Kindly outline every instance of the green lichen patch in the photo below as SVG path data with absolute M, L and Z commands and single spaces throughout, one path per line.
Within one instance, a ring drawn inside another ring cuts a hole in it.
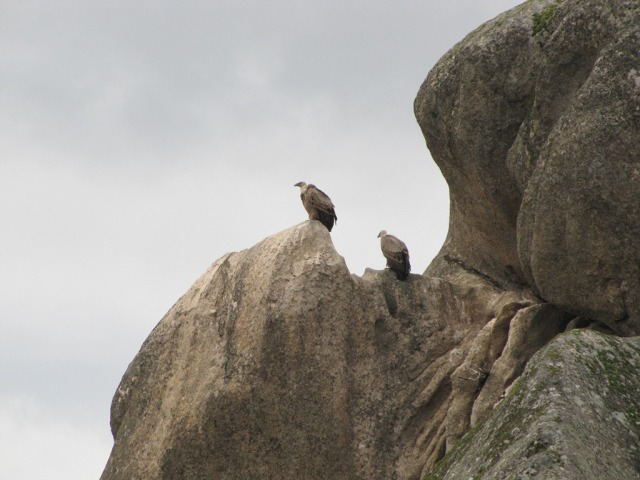
M 558 9 L 558 5 L 552 5 L 547 8 L 541 12 L 533 14 L 532 36 L 535 36 L 541 32 L 547 29 L 550 21 L 553 17 Z
M 605 454 L 611 445 L 616 447 L 617 461 L 614 478 L 631 478 L 628 473 L 637 469 L 636 447 L 618 448 L 637 441 L 640 430 L 640 405 L 637 400 L 637 393 L 640 389 L 640 342 L 588 330 L 580 329 L 560 336 L 532 358 L 521 377 L 514 383 L 505 399 L 475 427 L 463 437 L 427 475 L 423 480 L 464 479 L 485 480 L 491 478 L 521 478 L 516 475 L 545 471 L 545 475 L 557 475 L 567 469 L 577 472 L 592 471 L 591 479 L 603 478 L 601 468 L 591 455 L 583 455 L 572 446 L 577 438 L 597 456 Z
M 528 428 L 543 412 L 541 404 L 534 408 L 525 404 L 527 395 L 539 396 L 541 387 L 538 383 L 531 391 L 524 390 L 523 386 L 527 379 L 535 376 L 536 372 L 530 369 L 512 385 L 505 401 L 510 404 L 509 408 L 504 408 L 507 403 L 499 405 L 494 413 L 488 415 L 476 426 L 459 440 L 454 449 L 447 453 L 422 480 L 442 480 L 447 474 L 451 466 L 466 455 L 470 447 L 476 444 L 487 445 L 486 456 L 470 478 L 477 480 L 482 479 L 489 469 L 498 462 L 505 449 L 509 446 L 520 433 L 522 429 Z M 485 428 L 487 423 L 492 423 L 489 428 Z M 491 432 L 488 436 L 487 431 Z
M 629 352 L 625 351 L 619 344 L 611 339 L 608 343 L 607 348 L 598 350 L 596 354 L 598 362 L 603 366 L 601 373 L 610 391 L 608 397 L 611 403 L 610 408 L 615 411 L 620 406 L 613 404 L 613 399 L 627 407 L 622 412 L 626 418 L 636 426 L 640 420 L 640 406 L 634 399 L 638 383 L 638 373 L 637 366 L 626 360 L 629 356 Z

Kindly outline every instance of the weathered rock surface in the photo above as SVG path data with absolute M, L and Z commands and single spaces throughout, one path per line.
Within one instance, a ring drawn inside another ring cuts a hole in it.
M 415 101 L 415 113 L 433 157 L 442 170 L 451 190 L 450 227 L 446 243 L 427 273 L 446 278 L 460 268 L 481 272 L 504 286 L 528 283 L 542 298 L 564 310 L 602 322 L 621 335 L 640 334 L 640 147 L 640 2 L 633 0 L 531 0 L 481 26 L 448 52 L 430 72 Z
M 250 249 L 226 255 L 214 263 L 158 324 L 125 374 L 113 400 L 111 421 L 115 444 L 102 479 L 126 479 L 274 478 L 283 479 L 418 479 L 444 454 L 447 447 L 469 430 L 475 399 L 483 392 L 482 414 L 491 408 L 531 354 L 564 328 L 569 318 L 524 292 L 500 290 L 476 275 L 459 276 L 457 283 L 413 274 L 406 283 L 397 281 L 392 273 L 368 270 L 362 278 L 351 275 L 333 246 L 328 231 L 317 222 L 309 221 L 270 237 Z M 508 351 L 520 361 L 492 376 L 492 392 L 483 386 L 490 368 Z
M 531 0 L 477 29 L 442 58 L 426 79 L 415 101 L 416 115 L 433 156 L 449 183 L 451 198 L 450 230 L 445 245 L 426 273 L 399 283 L 390 272 L 367 270 L 361 278 L 350 274 L 323 226 L 312 220 L 271 236 L 250 249 L 226 255 L 214 263 L 156 326 L 125 374 L 112 402 L 111 425 L 115 441 L 102 480 L 251 479 L 419 480 L 472 427 L 479 426 L 433 473 L 434 478 L 637 478 L 638 412 L 632 405 L 638 390 L 638 342 L 584 331 L 559 337 L 517 381 L 533 354 L 568 328 L 598 323 L 622 335 L 640 334 L 640 181 L 640 3 L 636 0 Z M 491 412 L 510 386 L 512 394 Z
M 640 478 L 640 375 L 640 337 L 622 338 L 586 330 L 574 330 L 560 336 L 536 354 L 504 400 L 487 420 L 466 435 L 452 451 L 427 475 L 426 480 L 495 479 L 600 480 L 607 479 L 631 480 Z

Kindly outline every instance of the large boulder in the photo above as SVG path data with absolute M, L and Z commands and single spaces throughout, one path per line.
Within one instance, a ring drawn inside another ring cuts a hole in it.
M 472 478 L 476 480 L 510 479 L 571 480 L 640 479 L 640 405 L 637 398 L 640 387 L 640 337 L 622 338 L 587 330 L 574 330 L 560 336 L 536 354 L 504 400 L 484 422 L 467 434 L 427 476 L 424 480 L 456 480 Z
M 430 72 L 415 101 L 415 112 L 430 150 L 449 184 L 451 201 L 450 227 L 446 243 L 427 273 L 446 277 L 461 268 L 481 272 L 503 285 L 529 284 L 540 297 L 564 310 L 602 322 L 621 335 L 640 334 L 640 80 L 640 2 L 629 0 L 531 0 L 478 28 L 448 52 Z
M 564 329 L 569 318 L 525 292 L 501 290 L 477 275 L 460 276 L 457 282 L 415 275 L 400 283 L 391 272 L 368 270 L 362 278 L 350 274 L 342 257 L 335 250 L 328 232 L 318 221 L 308 221 L 266 239 L 246 251 L 229 254 L 216 261 L 161 320 L 127 370 L 112 402 L 111 423 L 115 444 L 101 479 L 294 479 L 419 479 L 470 427 L 475 400 L 482 397 L 481 412 L 488 411 L 518 374 L 532 353 Z M 497 370 L 490 383 L 485 381 L 494 363 L 504 354 L 514 359 L 512 369 Z
M 444 247 L 424 275 L 412 275 L 403 283 L 388 271 L 367 270 L 362 277 L 351 275 L 323 225 L 311 220 L 274 235 L 247 250 L 226 255 L 216 261 L 158 323 L 127 370 L 112 401 L 111 425 L 115 443 L 101 480 L 162 479 L 420 479 L 475 426 L 475 449 L 461 449 L 433 474 L 467 479 L 475 462 L 496 478 L 518 470 L 517 454 L 531 460 L 520 478 L 540 470 L 555 476 L 559 470 L 545 467 L 560 450 L 559 465 L 571 472 L 588 471 L 593 464 L 572 455 L 584 437 L 604 427 L 596 417 L 582 430 L 583 411 L 617 422 L 610 436 L 605 430 L 589 438 L 588 448 L 599 454 L 614 445 L 637 441 L 637 412 L 629 406 L 629 391 L 638 392 L 636 370 L 608 375 L 610 358 L 616 371 L 627 356 L 637 368 L 636 343 L 586 332 L 564 336 L 528 372 L 526 381 L 516 383 L 533 354 L 570 326 L 603 325 L 622 335 L 640 334 L 640 215 L 640 149 L 640 3 L 636 0 L 531 0 L 477 29 L 442 58 L 426 79 L 415 101 L 416 115 L 433 156 L 450 185 L 451 204 L 450 227 Z M 614 476 L 568 477 L 559 478 L 626 478 L 635 464 L 625 452 Z M 607 386 L 582 383 L 591 368 L 608 380 Z M 513 395 L 491 413 L 509 387 Z M 587 400 L 571 384 L 598 396 Z M 568 420 L 561 423 L 554 415 L 561 407 Z M 506 433 L 500 426 L 505 420 L 514 426 Z M 553 384 L 558 371 L 567 377 Z

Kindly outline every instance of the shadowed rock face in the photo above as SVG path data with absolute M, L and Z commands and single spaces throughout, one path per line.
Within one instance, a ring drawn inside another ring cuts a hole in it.
M 483 387 L 488 370 L 514 345 L 527 344 L 534 351 L 563 329 L 568 319 L 548 305 L 539 305 L 530 294 L 501 290 L 473 275 L 459 277 L 457 283 L 413 274 L 406 282 L 398 282 L 392 272 L 368 270 L 362 278 L 349 274 L 343 259 L 335 252 L 328 231 L 317 221 L 309 221 L 268 238 L 248 250 L 227 255 L 216 261 L 157 325 L 129 367 L 113 399 L 111 421 L 115 444 L 102 479 L 248 478 L 309 479 L 417 479 L 444 453 L 445 449 L 469 429 L 475 401 L 482 398 L 475 408 L 485 413 L 521 371 L 530 353 L 519 347 L 509 370 L 492 376 L 491 391 Z M 521 334 L 539 323 L 537 336 Z M 519 325 L 519 335 L 510 335 L 510 324 Z
M 544 299 L 567 311 L 603 322 L 622 335 L 640 334 L 640 241 L 640 48 L 640 2 L 619 0 L 532 0 L 486 23 L 449 51 L 429 74 L 416 99 L 415 112 L 432 154 L 450 185 L 451 199 L 450 229 L 446 243 L 427 273 L 446 277 L 461 266 L 484 273 L 503 285 L 527 283 Z

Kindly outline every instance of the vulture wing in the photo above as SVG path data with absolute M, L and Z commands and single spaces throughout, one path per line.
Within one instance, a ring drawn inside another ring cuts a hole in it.
M 318 220 L 325 225 L 328 230 L 331 231 L 337 219 L 335 212 L 335 208 L 329 196 L 313 185 L 309 185 L 307 191 L 302 197 L 303 203 L 309 215 L 310 219 Z
M 397 278 L 401 280 L 407 279 L 411 268 L 410 265 L 408 249 L 404 242 L 392 235 L 384 235 L 381 240 L 381 247 L 383 254 L 387 260 L 387 266 L 396 273 Z

